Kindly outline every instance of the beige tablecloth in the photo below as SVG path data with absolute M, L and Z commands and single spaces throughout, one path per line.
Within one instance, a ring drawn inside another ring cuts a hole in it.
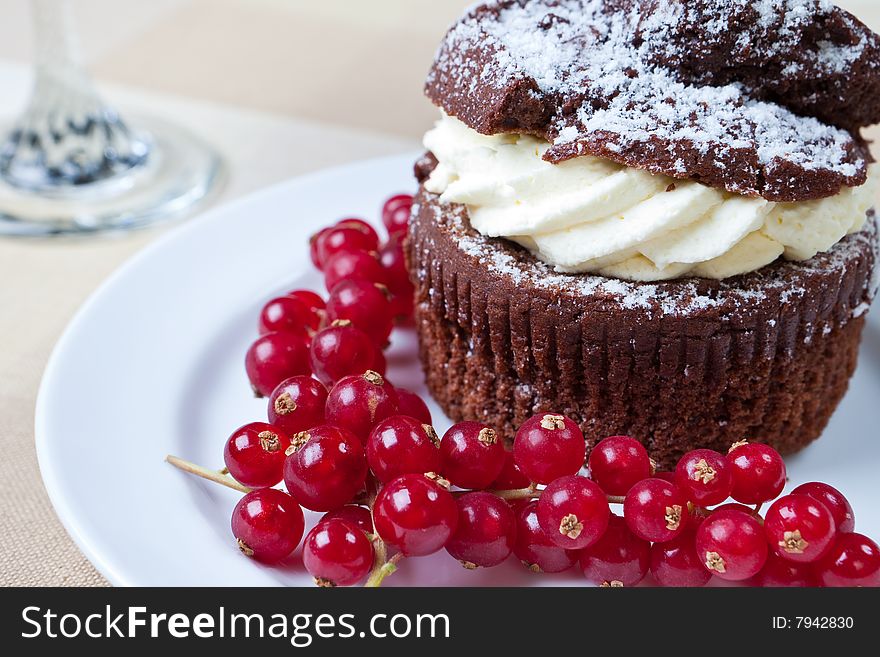
M 229 199 L 291 176 L 328 165 L 410 149 L 435 115 L 420 93 L 422 82 L 441 34 L 469 0 L 150 0 L 74 0 L 84 53 L 107 95 L 124 110 L 131 108 L 171 118 L 202 134 L 222 151 L 230 166 L 230 180 L 217 201 Z M 107 584 L 71 543 L 51 508 L 39 476 L 33 444 L 33 410 L 40 377 L 54 343 L 79 305 L 120 263 L 166 229 L 157 229 L 128 236 L 85 240 L 27 241 L 0 240 L 0 515 L 0 585 L 100 585 Z M 0 120 L 10 120 L 27 98 L 30 39 L 26 0 L 0 0 Z M 876 27 L 880 25 L 880 4 L 875 0 L 853 0 L 839 3 L 853 8 Z

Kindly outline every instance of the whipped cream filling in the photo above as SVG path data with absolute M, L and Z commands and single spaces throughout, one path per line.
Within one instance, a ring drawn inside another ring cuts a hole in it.
M 754 271 L 782 257 L 795 261 L 808 260 L 864 226 L 868 210 L 874 206 L 878 182 L 878 168 L 871 165 L 867 184 L 853 188 L 844 188 L 834 197 L 798 203 L 774 203 L 764 199 L 741 196 L 686 180 L 678 180 L 586 155 L 554 165 L 541 159 L 551 144 L 530 136 L 510 134 L 484 136 L 446 115 L 425 135 L 424 144 L 440 162 L 425 184 L 426 190 L 440 195 L 442 202 L 467 205 L 472 227 L 486 237 L 503 237 L 519 243 L 560 272 L 584 272 L 635 281 L 656 281 L 688 276 L 722 279 Z

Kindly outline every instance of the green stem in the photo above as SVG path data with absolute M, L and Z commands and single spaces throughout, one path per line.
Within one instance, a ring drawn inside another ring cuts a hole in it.
M 397 571 L 397 564 L 403 557 L 402 553 L 398 553 L 393 556 L 387 561 L 383 563 L 379 562 L 377 553 L 377 567 L 375 567 L 364 585 L 367 588 L 377 588 L 381 586 L 385 578 Z

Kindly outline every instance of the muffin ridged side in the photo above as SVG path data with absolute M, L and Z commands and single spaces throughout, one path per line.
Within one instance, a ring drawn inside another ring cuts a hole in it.
M 416 295 L 416 323 L 428 389 L 453 420 L 475 419 L 489 423 L 512 438 L 517 425 L 539 410 L 559 412 L 578 420 L 590 445 L 607 436 L 626 433 L 643 441 L 662 468 L 670 466 L 686 451 L 701 446 L 725 451 L 735 440 L 752 439 L 766 442 L 788 454 L 805 446 L 821 433 L 846 390 L 855 367 L 865 312 L 876 288 L 877 233 L 873 214 L 864 232 L 846 238 L 832 250 L 803 263 L 779 262 L 754 273 L 723 282 L 694 279 L 654 284 L 624 282 L 587 275 L 561 275 L 508 241 L 483 238 L 470 227 L 465 206 L 440 204 L 439 198 L 422 189 L 417 196 L 407 249 Z

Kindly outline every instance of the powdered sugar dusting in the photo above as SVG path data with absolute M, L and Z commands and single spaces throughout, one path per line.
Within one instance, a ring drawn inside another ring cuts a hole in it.
M 770 172 L 793 164 L 805 171 L 830 171 L 842 177 L 841 184 L 863 179 L 866 163 L 848 131 L 828 125 L 814 118 L 799 116 L 783 106 L 754 99 L 740 83 L 701 86 L 680 82 L 670 69 L 657 64 L 659 54 L 668 61 L 683 56 L 670 32 L 684 21 L 695 21 L 695 8 L 686 2 L 639 2 L 632 0 L 573 0 L 503 1 L 491 3 L 495 13 L 467 17 L 452 28 L 438 56 L 437 68 L 451 75 L 459 74 L 475 94 L 479 85 L 502 86 L 512 80 L 535 80 L 540 95 L 564 99 L 557 104 L 566 109 L 553 118 L 550 135 L 553 145 L 545 159 L 556 161 L 585 153 L 603 155 L 624 153 L 635 145 L 667 152 L 669 174 L 686 177 L 695 166 L 676 156 L 673 145 L 685 143 L 714 167 L 724 167 L 740 152 L 755 152 L 761 169 Z M 708 34 L 723 34 L 728 28 L 724 11 L 748 6 L 758 16 L 756 29 L 773 30 L 773 39 L 755 39 L 752 33 L 743 35 L 747 42 L 738 45 L 766 56 L 795 47 L 804 25 L 815 20 L 817 12 L 831 12 L 835 6 L 826 0 L 704 0 L 698 5 L 715 19 L 700 24 Z M 840 45 L 827 39 L 792 65 L 841 75 L 864 53 L 865 36 L 858 43 Z M 476 76 L 465 54 L 470 46 L 492 55 Z M 736 179 L 725 185 L 732 192 L 751 194 L 761 192 Z M 606 152 L 596 152 L 598 135 Z M 611 4 L 620 8 L 609 12 Z

